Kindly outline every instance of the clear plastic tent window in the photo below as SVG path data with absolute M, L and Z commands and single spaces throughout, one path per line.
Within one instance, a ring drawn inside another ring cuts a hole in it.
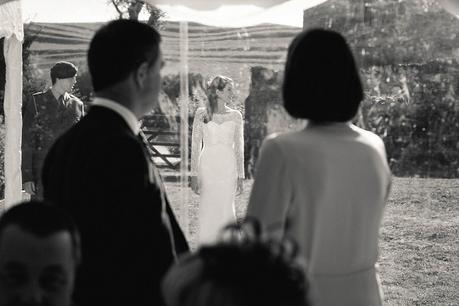
M 189 183 L 189 170 L 192 166 L 186 157 L 194 154 L 191 150 L 192 118 L 199 107 L 204 107 L 206 103 L 206 88 L 214 76 L 223 75 L 234 80 L 234 96 L 229 106 L 244 113 L 246 112 L 244 100 L 249 96 L 251 89 L 251 80 L 254 74 L 267 79 L 262 81 L 274 82 L 276 88 L 269 93 L 275 111 L 270 111 L 269 118 L 268 133 L 291 127 L 303 126 L 301 122 L 286 120 L 286 114 L 280 110 L 280 99 L 278 93 L 281 77 L 280 73 L 285 61 L 287 48 L 293 37 L 301 31 L 303 22 L 303 11 L 324 2 L 323 0 L 313 1 L 234 1 L 230 2 L 218 1 L 209 2 L 205 1 L 149 1 L 165 11 L 171 22 L 165 25 L 162 31 L 163 41 L 163 53 L 167 64 L 163 71 L 166 76 L 178 74 L 180 82 L 180 93 L 175 93 L 176 115 L 180 112 L 180 164 L 181 180 L 179 201 L 181 204 L 176 206 L 182 224 L 189 232 L 195 232 L 195 219 L 199 206 L 188 204 L 199 202 L 196 194 L 187 192 Z M 249 134 L 245 133 L 243 161 L 247 179 L 252 176 L 255 160 L 247 152 L 255 152 L 260 147 L 247 146 Z M 246 119 L 244 126 L 244 132 L 251 128 Z M 262 139 L 252 140 L 261 143 Z
M 194 194 L 189 194 L 189 168 L 193 166 L 188 161 L 187 156 L 196 155 L 191 149 L 192 119 L 198 108 L 206 105 L 206 87 L 213 77 L 220 75 L 229 76 L 234 82 L 234 98 L 230 107 L 245 113 L 244 98 L 249 95 L 251 74 L 256 73 L 257 69 L 269 68 L 265 72 L 276 74 L 276 79 L 281 80 L 277 72 L 281 70 L 285 60 L 287 47 L 294 35 L 301 31 L 303 19 L 303 11 L 325 1 L 314 1 L 234 1 L 230 2 L 220 1 L 149 1 L 165 11 L 175 22 L 165 26 L 162 32 L 163 40 L 163 52 L 167 65 L 164 70 L 165 75 L 179 73 L 180 92 L 175 103 L 180 106 L 175 115 L 180 114 L 180 165 L 181 181 L 179 194 L 180 204 L 175 206 L 185 232 L 190 232 L 189 224 L 193 229 L 198 207 L 188 204 L 199 202 Z M 287 121 L 278 124 L 293 125 Z M 175 121 L 171 126 L 178 128 Z M 243 148 L 251 150 L 246 144 Z M 278 116 L 276 111 L 272 117 Z M 238 158 L 244 160 L 245 155 Z M 285 118 L 285 113 L 279 114 Z

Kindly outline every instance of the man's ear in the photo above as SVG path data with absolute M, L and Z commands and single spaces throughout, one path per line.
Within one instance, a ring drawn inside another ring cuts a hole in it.
M 134 80 L 137 86 L 138 86 L 141 88 L 143 88 L 145 81 L 147 77 L 148 71 L 149 66 L 147 62 L 143 62 L 137 69 L 134 74 Z

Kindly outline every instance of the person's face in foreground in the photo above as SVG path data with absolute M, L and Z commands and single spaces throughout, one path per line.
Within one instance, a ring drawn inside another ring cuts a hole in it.
M 73 289 L 75 274 L 75 261 L 72 249 L 72 242 L 70 233 L 62 231 L 43 238 L 38 237 L 24 230 L 16 225 L 8 225 L 0 236 L 0 306 L 71 306 L 71 297 Z

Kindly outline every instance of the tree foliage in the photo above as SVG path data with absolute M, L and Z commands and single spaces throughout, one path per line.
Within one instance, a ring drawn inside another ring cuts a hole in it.
M 163 27 L 163 22 L 161 19 L 166 16 L 165 12 L 154 6 L 142 0 L 110 0 L 110 4 L 114 7 L 118 14 L 118 19 L 124 19 L 139 20 L 143 11 L 148 16 L 147 23 L 151 26 L 159 30 Z
M 367 85 L 366 96 L 361 109 L 359 124 L 381 136 L 385 142 L 388 153 L 389 162 L 392 170 L 396 175 L 405 176 L 444 177 L 459 177 L 459 105 L 458 101 L 459 65 L 435 61 L 423 64 L 412 64 L 377 67 L 362 70 L 362 76 Z M 381 70 L 377 76 L 380 86 L 374 86 L 374 68 Z

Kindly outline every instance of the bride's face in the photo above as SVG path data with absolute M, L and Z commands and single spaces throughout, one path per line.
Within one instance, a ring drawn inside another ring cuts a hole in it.
M 220 99 L 221 100 L 226 103 L 230 103 L 234 97 L 233 89 L 233 85 L 230 83 L 228 83 L 221 91 L 217 91 Z

